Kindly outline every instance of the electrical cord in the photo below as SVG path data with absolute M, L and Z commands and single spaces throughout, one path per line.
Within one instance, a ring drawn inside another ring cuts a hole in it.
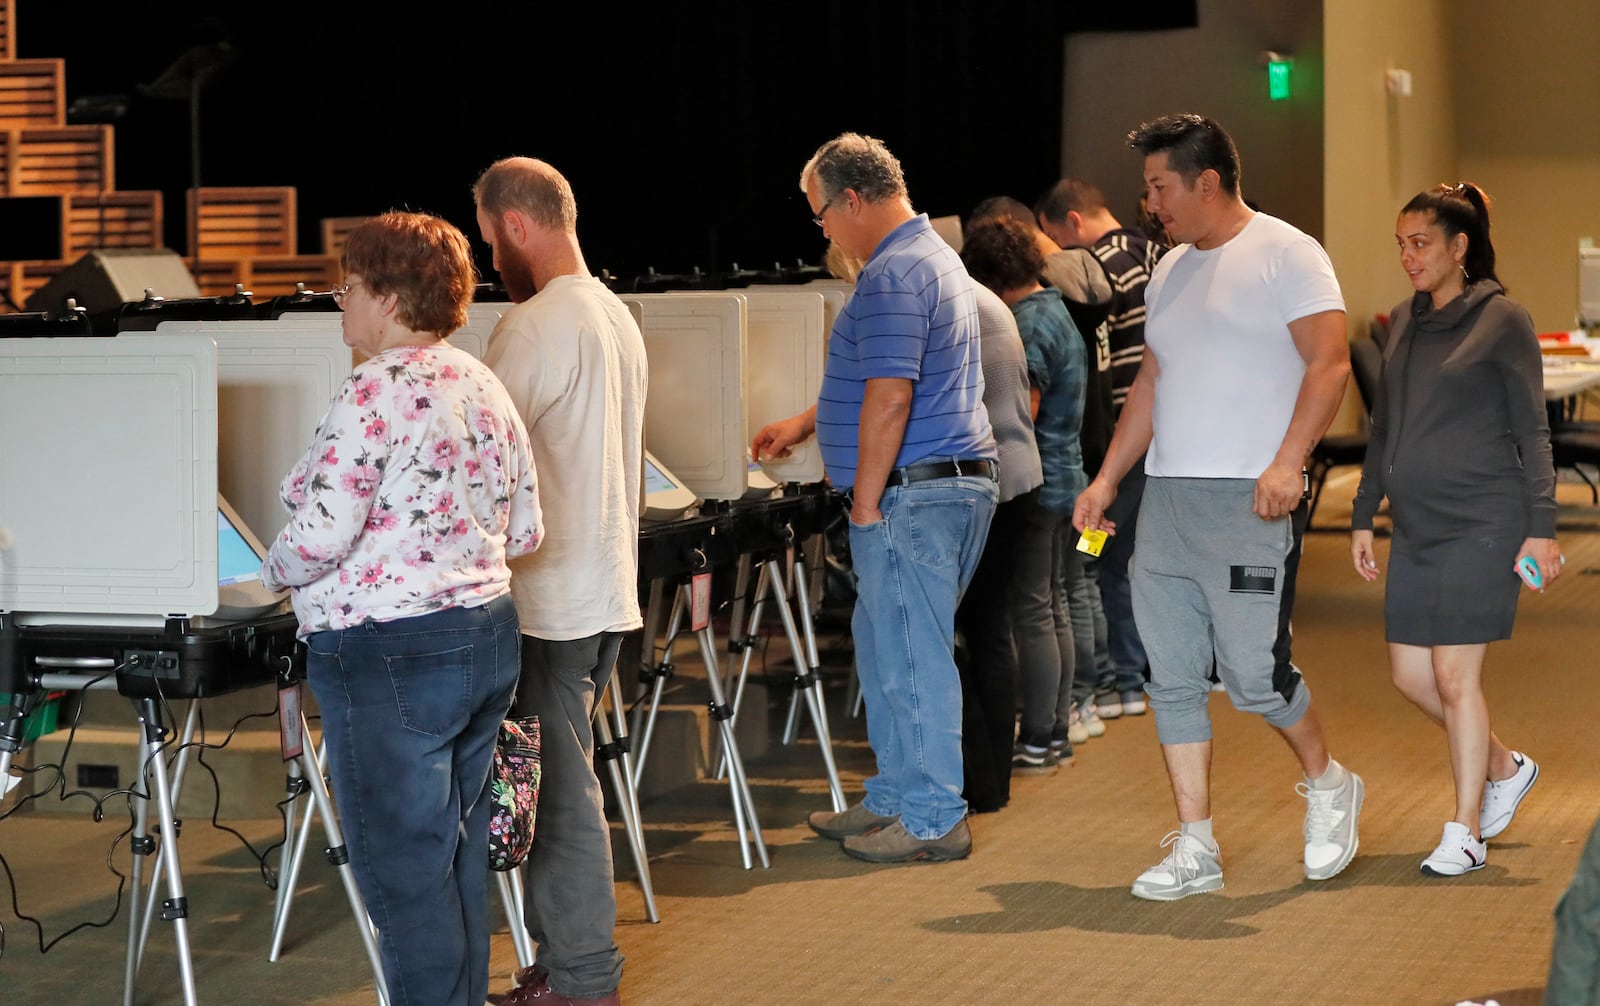
M 53 770 L 57 779 L 42 791 L 29 794 L 0 816 L 0 821 L 9 817 L 31 800 L 39 799 L 56 789 L 60 789 L 60 801 L 79 796 L 90 799 L 94 805 L 93 818 L 97 823 L 103 820 L 105 802 L 120 794 L 126 798 L 129 817 L 128 825 L 113 840 L 107 854 L 107 867 L 118 879 L 115 901 L 110 914 L 102 921 L 89 920 L 75 925 L 47 941 L 42 921 L 23 912 L 20 907 L 15 876 L 5 856 L 0 853 L 0 870 L 4 871 L 9 888 L 12 914 L 18 919 L 34 926 L 41 955 L 46 953 L 63 939 L 83 929 L 109 927 L 119 914 L 127 876 L 117 869 L 113 859 L 116 849 L 132 832 L 136 824 L 132 801 L 134 797 L 149 799 L 148 793 L 140 793 L 134 788 L 118 788 L 98 797 L 86 790 L 67 791 L 64 767 L 82 718 L 82 706 L 80 702 L 69 729 L 68 739 L 63 748 L 61 762 L 55 764 L 22 768 L 24 775 Z M 89 681 L 90 686 L 109 677 L 124 668 L 125 664 Z M 5 945 L 3 929 L 0 929 L 0 959 L 3 959 Z
M 106 802 L 117 796 L 124 796 L 129 817 L 127 826 L 113 838 L 106 857 L 107 868 L 118 880 L 113 907 L 105 920 L 80 922 L 47 941 L 42 921 L 21 911 L 15 875 L 4 855 L 0 853 L 0 868 L 5 874 L 9 889 L 12 915 L 34 927 L 41 956 L 66 938 L 86 928 L 107 928 L 119 915 L 128 878 L 115 864 L 116 851 L 137 827 L 133 799 L 153 800 L 147 786 L 142 791 L 137 784 L 113 789 L 99 796 L 87 789 L 67 790 L 65 769 L 82 719 L 84 705 L 80 701 L 68 729 L 68 737 L 57 763 L 19 768 L 24 775 L 53 771 L 56 777 L 46 788 L 29 794 L 0 815 L 0 822 L 9 817 L 30 801 L 40 799 L 59 789 L 58 801 L 82 797 L 93 802 L 93 819 L 97 824 L 104 819 Z M 267 862 L 272 852 L 283 846 L 287 835 L 288 806 L 298 794 L 289 796 L 274 805 L 283 828 L 277 840 L 259 853 L 243 834 L 219 821 L 221 788 L 215 769 L 204 760 L 205 751 L 224 749 L 247 720 L 277 716 L 279 709 L 276 697 L 271 712 L 248 713 L 238 719 L 220 743 L 206 742 L 203 709 L 197 712 L 198 739 L 174 746 L 166 736 L 143 757 L 136 779 L 147 779 L 152 759 L 164 756 L 172 758 L 187 747 L 199 749 L 196 759 L 212 780 L 214 798 L 210 820 L 213 827 L 233 835 L 257 861 L 263 881 L 270 890 L 277 890 L 278 874 Z M 176 723 L 169 701 L 156 680 L 157 699 L 169 724 Z M 125 663 L 89 681 L 90 687 L 126 668 Z M 6 944 L 5 928 L 0 924 L 0 961 L 4 958 Z

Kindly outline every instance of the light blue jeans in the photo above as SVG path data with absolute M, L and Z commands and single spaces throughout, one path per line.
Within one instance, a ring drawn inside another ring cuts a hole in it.
M 980 560 L 997 499 L 997 483 L 986 478 L 966 476 L 931 480 L 887 488 L 879 504 L 884 518 L 869 526 L 850 524 L 850 542 L 858 595 L 852 623 L 857 667 L 865 701 L 868 736 L 876 758 L 878 773 L 865 781 L 867 809 L 881 816 L 899 815 L 907 832 L 924 841 L 942 837 L 964 819 L 961 686 L 954 658 L 954 616 L 957 605 Z

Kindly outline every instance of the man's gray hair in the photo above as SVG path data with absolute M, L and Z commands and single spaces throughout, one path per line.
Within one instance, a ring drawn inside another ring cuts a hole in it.
M 807 163 L 801 173 L 800 187 L 803 192 L 812 176 L 817 177 L 824 201 L 835 198 L 846 189 L 854 189 L 865 202 L 874 203 L 908 195 L 900 163 L 880 140 L 854 133 L 844 133 L 822 145 Z
M 506 212 L 514 210 L 525 214 L 538 225 L 553 231 L 575 231 L 577 211 L 571 186 L 561 173 L 546 162 L 528 157 L 508 157 L 496 162 L 483 172 L 472 189 L 477 206 L 496 219 Z

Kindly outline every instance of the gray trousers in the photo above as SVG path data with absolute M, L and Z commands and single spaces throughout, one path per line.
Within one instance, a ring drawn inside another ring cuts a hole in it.
M 1253 513 L 1254 479 L 1149 478 L 1138 518 L 1138 543 L 1130 574 L 1136 624 L 1151 664 L 1150 704 L 1163 745 L 1210 741 L 1211 725 L 1207 708 L 1212 664 L 1238 710 L 1262 715 L 1274 728 L 1292 728 L 1309 708 L 1310 694 L 1297 668 L 1274 653 L 1292 601 L 1298 550 L 1291 517 L 1264 520 Z
M 521 650 L 521 673 L 513 716 L 538 715 L 541 734 L 541 779 L 533 848 L 523 865 L 526 927 L 537 946 L 537 962 L 548 971 L 551 990 L 577 998 L 604 996 L 618 988 L 624 959 L 614 941 L 616 910 L 610 829 L 604 815 L 602 790 L 594 769 L 593 710 L 614 669 L 622 634 L 607 632 L 572 641 L 551 641 L 524 635 Z
M 1066 704 L 1074 667 L 1074 642 L 1061 583 L 1063 555 L 1058 540 L 1067 528 L 1062 516 L 1036 504 L 1027 512 L 1028 534 L 1034 545 L 1018 558 L 1013 629 L 1019 672 L 1021 711 L 1019 739 L 1026 744 L 1041 748 L 1048 746 L 1057 733 L 1057 707 Z M 1059 736 L 1065 738 L 1066 720 L 1061 718 Z

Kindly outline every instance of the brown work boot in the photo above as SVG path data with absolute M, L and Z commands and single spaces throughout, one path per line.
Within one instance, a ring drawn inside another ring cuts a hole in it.
M 949 832 L 940 838 L 927 840 L 919 839 L 909 833 L 900 820 L 874 832 L 844 839 L 843 850 L 852 857 L 875 863 L 893 863 L 918 861 L 939 862 L 963 859 L 970 854 L 972 847 L 971 833 L 964 818 Z
M 808 818 L 809 826 L 817 833 L 826 838 L 839 840 L 854 836 L 867 835 L 899 821 L 897 816 L 888 817 L 877 815 L 859 803 L 842 812 L 821 811 L 811 813 Z

